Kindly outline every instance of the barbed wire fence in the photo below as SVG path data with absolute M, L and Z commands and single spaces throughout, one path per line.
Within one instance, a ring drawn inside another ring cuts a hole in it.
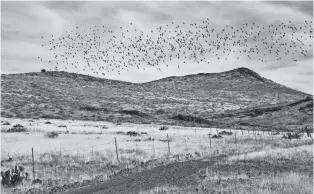
M 78 184 L 83 183 L 87 184 L 92 180 L 97 180 L 102 182 L 111 178 L 120 172 L 125 171 L 129 172 L 133 170 L 138 171 L 139 167 L 143 167 L 146 162 L 153 161 L 150 165 L 146 165 L 146 169 L 160 164 L 164 164 L 172 161 L 180 161 L 198 158 L 218 156 L 219 155 L 238 154 L 242 153 L 240 148 L 241 144 L 241 139 L 253 140 L 257 141 L 263 139 L 273 140 L 276 133 L 272 131 L 257 131 L 247 130 L 235 131 L 230 129 L 230 133 L 229 138 L 216 139 L 209 135 L 198 135 L 196 131 L 194 135 L 182 135 L 179 130 L 175 133 L 170 135 L 166 134 L 166 138 L 157 140 L 153 139 L 146 141 L 134 139 L 130 140 L 121 140 L 118 135 L 112 139 L 112 141 L 101 144 L 89 146 L 85 146 L 73 149 L 60 149 L 44 153 L 40 153 L 40 149 L 35 147 L 32 148 L 29 155 L 17 155 L 13 156 L 18 165 L 23 166 L 33 180 L 38 179 L 42 181 L 42 188 L 46 194 L 56 188 L 71 184 Z M 209 134 L 218 134 L 223 131 L 229 131 L 218 129 L 210 129 Z M 183 141 L 175 141 L 171 139 L 178 136 L 183 137 Z M 254 151 L 254 146 L 252 149 L 246 148 L 244 153 L 250 151 Z

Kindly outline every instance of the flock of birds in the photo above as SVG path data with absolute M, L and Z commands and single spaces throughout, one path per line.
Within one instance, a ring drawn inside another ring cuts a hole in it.
M 172 22 L 156 28 L 147 30 L 139 30 L 131 22 L 128 27 L 120 27 L 117 32 L 105 28 L 105 26 L 94 26 L 87 29 L 81 29 L 78 27 L 71 31 L 66 31 L 64 36 L 59 37 L 51 36 L 48 40 L 42 36 L 43 43 L 42 46 L 47 47 L 53 54 L 53 58 L 48 61 L 52 66 L 51 70 L 63 70 L 67 71 L 71 68 L 101 76 L 105 76 L 109 73 L 115 71 L 119 74 L 124 70 L 129 71 L 130 68 L 145 69 L 146 66 L 154 67 L 161 72 L 163 67 L 168 67 L 176 63 L 180 69 L 180 64 L 189 63 L 203 63 L 208 64 L 215 60 L 227 60 L 230 55 L 238 60 L 243 57 L 264 62 L 271 60 L 281 60 L 284 58 L 288 58 L 294 62 L 311 54 L 313 33 L 313 25 L 312 21 L 304 21 L 303 25 L 296 26 L 290 21 L 284 24 L 283 22 L 266 26 L 262 26 L 255 23 L 246 23 L 237 27 L 227 25 L 223 28 L 218 30 L 213 28 L 210 19 L 208 18 L 198 23 L 192 23 L 182 22 L 179 24 Z M 41 57 L 37 58 L 41 61 L 45 60 Z

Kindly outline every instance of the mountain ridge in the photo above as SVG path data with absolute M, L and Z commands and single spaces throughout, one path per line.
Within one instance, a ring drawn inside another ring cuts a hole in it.
M 222 125 L 227 122 L 231 126 L 237 123 L 222 121 L 207 123 L 201 119 L 212 120 L 217 115 L 222 115 L 228 111 L 245 109 L 281 103 L 287 104 L 302 100 L 311 95 L 284 86 L 262 77 L 252 70 L 245 68 L 238 68 L 232 70 L 219 73 L 196 74 L 183 76 L 169 77 L 145 83 L 135 83 L 94 77 L 92 76 L 73 73 L 48 71 L 49 72 L 34 72 L 19 74 L 2 74 L 1 79 L 1 113 L 2 117 L 35 118 L 51 118 L 85 120 L 105 120 L 110 121 L 159 123 L 164 124 L 175 122 L 179 124 L 190 125 L 189 123 L 179 122 L 176 118 L 198 121 L 202 121 L 201 125 Z M 308 113 L 296 112 L 307 118 Z M 179 113 L 186 116 L 178 116 Z M 242 114 L 247 116 L 252 114 Z

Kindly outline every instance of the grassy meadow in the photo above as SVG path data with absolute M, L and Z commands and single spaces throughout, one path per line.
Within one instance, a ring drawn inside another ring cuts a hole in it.
M 55 120 L 1 119 L 3 124 L 6 120 L 11 125 L 2 125 L 1 132 L 1 159 L 4 160 L 11 156 L 14 162 L 3 165 L 2 169 L 12 167 L 16 164 L 24 166 L 32 179 L 32 147 L 34 151 L 35 177 L 44 181 L 42 185 L 36 186 L 47 191 L 53 191 L 56 187 L 65 189 L 78 186 L 87 185 L 95 181 L 104 182 L 120 174 L 134 173 L 151 169 L 157 166 L 196 159 L 204 159 L 218 155 L 225 155 L 229 158 L 195 174 L 193 179 L 198 180 L 196 184 L 179 187 L 172 185 L 165 185 L 141 192 L 146 193 L 193 193 L 197 190 L 202 193 L 208 193 L 210 188 L 227 192 L 232 191 L 254 193 L 272 193 L 273 187 L 281 192 L 281 187 L 286 189 L 288 194 L 302 186 L 306 194 L 310 187 L 304 187 L 309 178 L 308 174 L 294 171 L 294 166 L 301 166 L 312 172 L 313 152 L 312 148 L 313 140 L 305 136 L 298 140 L 282 139 L 282 133 L 275 135 L 269 132 L 244 130 L 197 128 L 168 126 L 169 129 L 161 131 L 159 125 L 130 124 L 126 123 L 118 125 L 113 123 L 103 122 Z M 287 160 L 292 164 L 291 169 L 286 169 L 269 179 L 269 169 L 261 169 L 262 176 L 250 179 L 247 170 L 248 166 L 266 161 L 270 162 L 274 169 L 281 168 L 279 162 Z M 27 128 L 27 132 L 15 133 L 5 132 L 15 124 L 21 124 Z M 222 131 L 232 132 L 232 135 L 225 135 L 220 139 L 209 138 L 208 134 L 216 134 Z M 16 191 L 22 193 L 31 188 L 30 183 L 26 182 L 24 186 L 20 186 Z M 46 132 L 58 132 L 58 137 L 54 138 L 45 137 Z M 128 130 L 138 132 L 141 136 L 131 136 L 127 134 Z M 13 193 L 12 189 L 2 188 L 4 192 Z M 289 181 L 285 182 L 281 178 L 289 176 Z M 230 181 L 235 184 L 236 188 L 230 187 Z M 238 169 L 243 177 L 238 176 Z M 61 125 L 67 126 L 67 130 L 63 127 Z M 223 186 L 224 181 L 228 187 Z M 226 168 L 226 172 L 220 170 Z

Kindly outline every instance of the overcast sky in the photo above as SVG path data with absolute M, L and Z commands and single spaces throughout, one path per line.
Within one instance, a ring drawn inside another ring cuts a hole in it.
M 47 36 L 62 37 L 66 31 L 74 30 L 77 25 L 82 29 L 96 25 L 103 26 L 118 33 L 119 28 L 127 25 L 131 22 L 140 30 L 146 31 L 173 22 L 198 22 L 210 17 L 213 28 L 220 28 L 225 25 L 240 26 L 244 23 L 251 22 L 266 26 L 275 23 L 293 21 L 294 25 L 303 24 L 306 19 L 312 21 L 313 15 L 313 1 L 290 2 L 258 2 L 254 1 L 230 2 L 219 1 L 203 2 L 154 2 L 150 1 L 144 2 L 71 2 L 63 2 L 59 1 L 49 2 L 7 2 L 1 1 L 1 73 L 14 73 L 40 71 L 42 69 L 50 69 L 51 65 L 47 61 L 39 62 L 38 55 L 48 60 L 50 56 L 49 50 L 43 49 L 41 36 Z M 235 60 L 232 55 L 226 60 L 212 60 L 211 64 L 195 64 L 191 62 L 182 65 L 179 70 L 175 64 L 162 71 L 157 71 L 153 68 L 139 71 L 135 69 L 123 72 L 119 75 L 115 73 L 108 74 L 105 78 L 137 82 L 144 82 L 171 76 L 177 76 L 204 72 L 204 73 L 225 71 L 239 67 L 247 67 L 257 72 L 262 76 L 289 87 L 313 94 L 313 54 L 303 58 L 299 58 L 297 63 L 287 59 L 280 60 L 270 59 L 267 63 L 247 59 Z M 311 48 L 306 48 L 309 54 L 313 52 L 313 43 Z M 82 59 L 80 66 L 84 66 Z M 173 63 L 180 63 L 183 61 L 177 61 Z M 86 73 L 81 70 L 79 73 Z

